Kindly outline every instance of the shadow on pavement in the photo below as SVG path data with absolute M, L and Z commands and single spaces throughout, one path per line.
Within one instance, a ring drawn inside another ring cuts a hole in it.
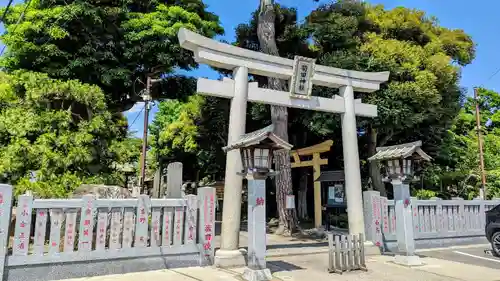
M 280 244 L 271 244 L 267 245 L 267 249 L 280 249 L 299 248 L 309 248 L 320 247 L 324 247 L 328 246 L 328 243 L 326 242 L 317 242 L 311 241 L 311 243 L 300 243 Z
M 302 270 L 305 268 L 300 267 L 290 263 L 281 260 L 279 261 L 269 261 L 267 262 L 267 266 L 271 271 L 273 273 L 287 271 Z

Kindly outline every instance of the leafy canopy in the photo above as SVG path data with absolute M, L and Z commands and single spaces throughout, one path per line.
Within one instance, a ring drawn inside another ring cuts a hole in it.
M 105 92 L 108 105 L 114 111 L 124 111 L 131 107 L 139 98 L 138 94 L 144 85 L 136 80 L 145 81 L 145 75 L 152 70 L 158 76 L 172 73 L 175 68 L 191 69 L 196 66 L 191 53 L 180 48 L 177 37 L 177 32 L 182 26 L 208 37 L 212 37 L 223 33 L 218 17 L 212 13 L 206 11 L 206 5 L 200 0 L 160 0 L 145 1 L 135 0 L 113 1 L 89 0 L 33 0 L 21 23 L 16 23 L 26 4 L 22 3 L 12 6 L 4 23 L 6 31 L 1 40 L 6 44 L 8 52 L 1 60 L 2 66 L 8 71 L 23 69 L 46 73 L 52 78 L 65 80 L 72 79 L 98 86 Z M 163 91 L 161 87 L 155 87 L 156 97 Z
M 119 149 L 118 145 L 126 125 L 125 120 L 116 118 L 107 110 L 104 93 L 96 86 L 85 84 L 75 80 L 62 81 L 49 78 L 46 74 L 22 71 L 16 71 L 11 74 L 0 73 L 0 160 L 0 181 L 15 184 L 17 194 L 29 189 L 43 197 L 64 197 L 83 182 L 103 181 L 102 177 L 107 177 L 112 173 L 115 161 L 129 161 L 131 157 L 117 156 Z M 30 182 L 30 171 L 36 172 L 36 182 Z
M 460 111 L 448 133 L 437 157 L 440 162 L 445 163 L 448 168 L 441 171 L 430 170 L 428 173 L 431 180 L 430 185 L 439 185 L 439 181 L 443 181 L 447 185 L 453 187 L 453 192 L 461 196 L 472 198 L 478 196 L 478 189 L 481 184 L 481 174 L 479 168 L 479 160 L 478 139 L 475 112 L 476 101 L 472 98 L 468 98 Z M 484 161 L 486 174 L 487 190 L 488 197 L 500 197 L 500 121 L 499 117 L 500 105 L 500 94 L 496 92 L 482 88 L 478 88 L 478 102 L 480 111 L 481 123 L 481 133 L 483 141 Z M 436 176 L 436 172 L 441 172 L 441 176 Z

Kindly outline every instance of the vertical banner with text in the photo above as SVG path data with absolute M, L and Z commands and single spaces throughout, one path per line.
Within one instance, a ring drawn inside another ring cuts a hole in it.
M 201 244 L 201 265 L 212 265 L 214 260 L 214 244 L 213 246 L 215 235 L 215 188 L 209 187 L 202 187 L 198 189 L 199 213 L 199 244 Z
M 248 244 L 248 266 L 249 268 L 258 270 L 266 268 L 266 263 L 265 259 L 266 251 L 266 205 L 265 207 L 266 200 L 265 183 L 266 183 L 265 179 L 248 179 Z

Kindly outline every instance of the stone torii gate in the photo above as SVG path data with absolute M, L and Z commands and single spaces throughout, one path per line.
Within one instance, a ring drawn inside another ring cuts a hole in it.
M 377 107 L 354 99 L 354 91 L 363 92 L 372 92 L 379 89 L 380 84 L 388 80 L 389 72 L 369 73 L 315 65 L 314 60 L 298 57 L 293 60 L 244 49 L 210 39 L 181 27 L 178 34 L 181 47 L 193 51 L 196 62 L 233 71 L 233 79 L 224 79 L 220 81 L 198 78 L 197 91 L 201 94 L 231 99 L 228 139 L 228 143 L 232 143 L 245 133 L 247 101 L 253 102 L 341 114 L 342 135 L 346 191 L 349 223 L 349 233 L 364 233 L 363 207 L 356 123 L 356 116 L 377 117 Z M 240 153 L 237 151 L 227 152 L 226 161 L 222 233 L 221 246 L 215 257 L 215 264 L 222 267 L 233 266 L 245 265 L 244 251 L 238 249 L 240 224 L 242 183 L 241 177 L 236 173 L 241 171 Z M 273 77 L 290 81 L 290 92 L 259 88 L 257 83 L 249 83 L 248 78 L 249 74 Z M 311 96 L 312 85 L 339 88 L 341 94 L 330 98 Z
M 313 167 L 314 193 L 314 217 L 315 227 L 319 228 L 322 224 L 322 213 L 321 190 L 321 183 L 316 180 L 320 177 L 321 171 L 321 165 L 328 165 L 328 159 L 321 159 L 321 153 L 328 152 L 333 144 L 333 140 L 328 140 L 321 143 L 312 146 L 291 151 L 290 153 L 293 158 L 293 162 L 291 164 L 291 168 L 306 167 Z M 301 156 L 312 156 L 312 160 L 301 161 Z

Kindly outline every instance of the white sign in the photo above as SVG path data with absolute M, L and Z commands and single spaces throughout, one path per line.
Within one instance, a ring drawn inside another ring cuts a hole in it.
M 290 91 L 291 96 L 297 98 L 310 98 L 312 89 L 312 82 L 311 80 L 314 74 L 315 60 L 310 58 L 295 56 L 293 70 L 293 75 L 291 80 Z
M 335 198 L 335 187 L 333 186 L 329 186 L 328 193 L 328 199 L 334 200 Z
M 295 196 L 293 195 L 287 195 L 286 198 L 286 209 L 295 209 Z
M 329 186 L 328 195 L 328 199 L 333 200 L 334 200 L 335 203 L 343 203 L 344 201 L 344 194 L 345 194 L 344 190 L 344 186 L 341 184 L 336 184 L 333 186 Z

